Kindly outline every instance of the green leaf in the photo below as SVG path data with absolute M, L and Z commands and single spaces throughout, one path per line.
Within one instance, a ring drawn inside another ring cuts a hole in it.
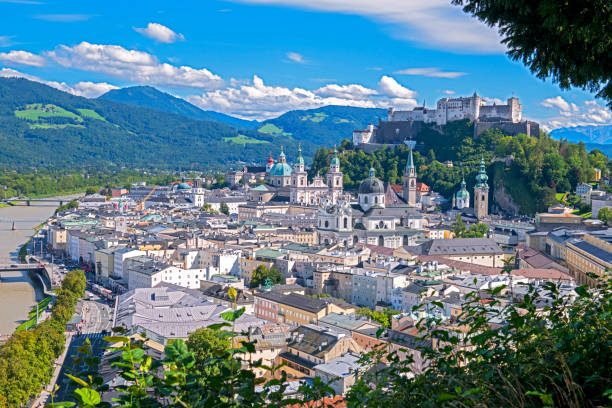
M 234 322 L 245 312 L 245 308 L 243 307 L 237 310 L 221 313 L 221 317 L 225 320 L 230 322 Z
M 78 401 L 85 405 L 96 406 L 102 401 L 98 392 L 92 389 L 88 388 L 81 388 L 74 391 L 75 397 Z
M 87 387 L 90 385 L 85 382 L 85 381 L 79 378 L 66 373 L 65 375 L 69 378 L 73 380 L 75 382 L 82 386 Z
M 588 291 L 588 287 L 585 285 L 583 285 L 575 288 L 575 292 L 582 298 L 586 297 L 590 297 L 590 295 Z
M 439 402 L 443 402 L 447 401 L 454 400 L 457 398 L 456 395 L 454 395 L 447 393 L 440 393 L 439 395 L 438 393 L 437 401 Z

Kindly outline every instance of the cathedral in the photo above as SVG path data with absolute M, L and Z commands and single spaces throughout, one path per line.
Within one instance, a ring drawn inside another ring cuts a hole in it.
M 318 214 L 319 242 L 325 244 L 340 243 L 348 247 L 361 243 L 381 246 L 389 248 L 397 248 L 401 246 L 414 245 L 418 239 L 422 238 L 421 231 L 426 219 L 417 211 L 416 174 L 411 149 L 404 173 L 403 197 L 406 203 L 388 203 L 383 182 L 376 177 L 375 169 L 371 168 L 367 177 L 359 184 L 357 203 L 353 205 L 347 200 L 343 199 L 332 202 L 331 198 L 322 200 Z
M 340 169 L 340 162 L 337 150 L 334 148 L 334 154 L 330 162 L 330 168 L 324 180 L 318 173 L 313 179 L 309 184 L 301 149 L 299 146 L 297 158 L 293 166 L 290 182 L 290 203 L 306 205 L 319 205 L 324 198 L 335 205 L 343 195 L 343 175 Z

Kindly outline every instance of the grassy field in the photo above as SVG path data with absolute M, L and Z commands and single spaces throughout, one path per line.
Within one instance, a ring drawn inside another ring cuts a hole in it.
M 106 119 L 93 110 L 89 109 L 77 109 L 81 117 L 86 118 L 101 120 L 106 122 Z
M 19 109 L 14 111 L 15 116 L 18 118 L 30 121 L 38 121 L 42 118 L 63 117 L 71 119 L 80 122 L 84 121 L 81 117 L 58 106 L 51 104 L 44 104 L 37 103 L 35 104 L 30 104 L 26 105 L 25 109 Z
M 37 123 L 35 124 L 31 124 L 28 126 L 32 129 L 62 129 L 70 127 L 77 128 L 85 128 L 85 126 L 84 125 L 76 124 L 51 124 L 41 123 Z
M 268 134 L 281 135 L 290 136 L 291 134 L 292 133 L 286 132 L 282 129 L 271 123 L 267 123 L 259 128 L 257 132 Z
M 238 135 L 233 137 L 228 137 L 224 138 L 224 141 L 233 143 L 238 144 L 264 144 L 271 143 L 268 141 L 260 140 L 252 138 L 249 137 L 241 134 Z
M 301 121 L 302 119 L 304 121 L 309 120 L 313 122 L 318 123 L 322 121 L 328 117 L 329 116 L 325 113 L 321 112 L 317 112 L 312 115 L 306 115 L 301 117 Z

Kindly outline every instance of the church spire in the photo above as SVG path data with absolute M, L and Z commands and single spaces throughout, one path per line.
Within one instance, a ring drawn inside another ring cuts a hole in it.
M 406 166 L 407 169 L 414 169 L 413 153 L 412 146 L 410 146 L 410 148 L 408 160 Z

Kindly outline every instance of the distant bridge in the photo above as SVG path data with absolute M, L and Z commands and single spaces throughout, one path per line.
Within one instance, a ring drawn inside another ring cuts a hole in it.
M 1 272 L 11 272 L 32 271 L 37 273 L 40 277 L 45 288 L 49 290 L 53 290 L 57 287 L 53 285 L 52 275 L 52 271 L 48 270 L 49 265 L 41 262 L 37 258 L 30 256 L 31 263 L 20 263 L 4 264 L 0 264 L 0 286 L 1 284 Z
M 30 198 L 20 198 L 16 199 L 5 199 L 1 201 L 12 206 L 46 206 L 55 207 L 63 205 L 65 203 L 70 201 L 69 199 L 63 198 L 32 199 Z

